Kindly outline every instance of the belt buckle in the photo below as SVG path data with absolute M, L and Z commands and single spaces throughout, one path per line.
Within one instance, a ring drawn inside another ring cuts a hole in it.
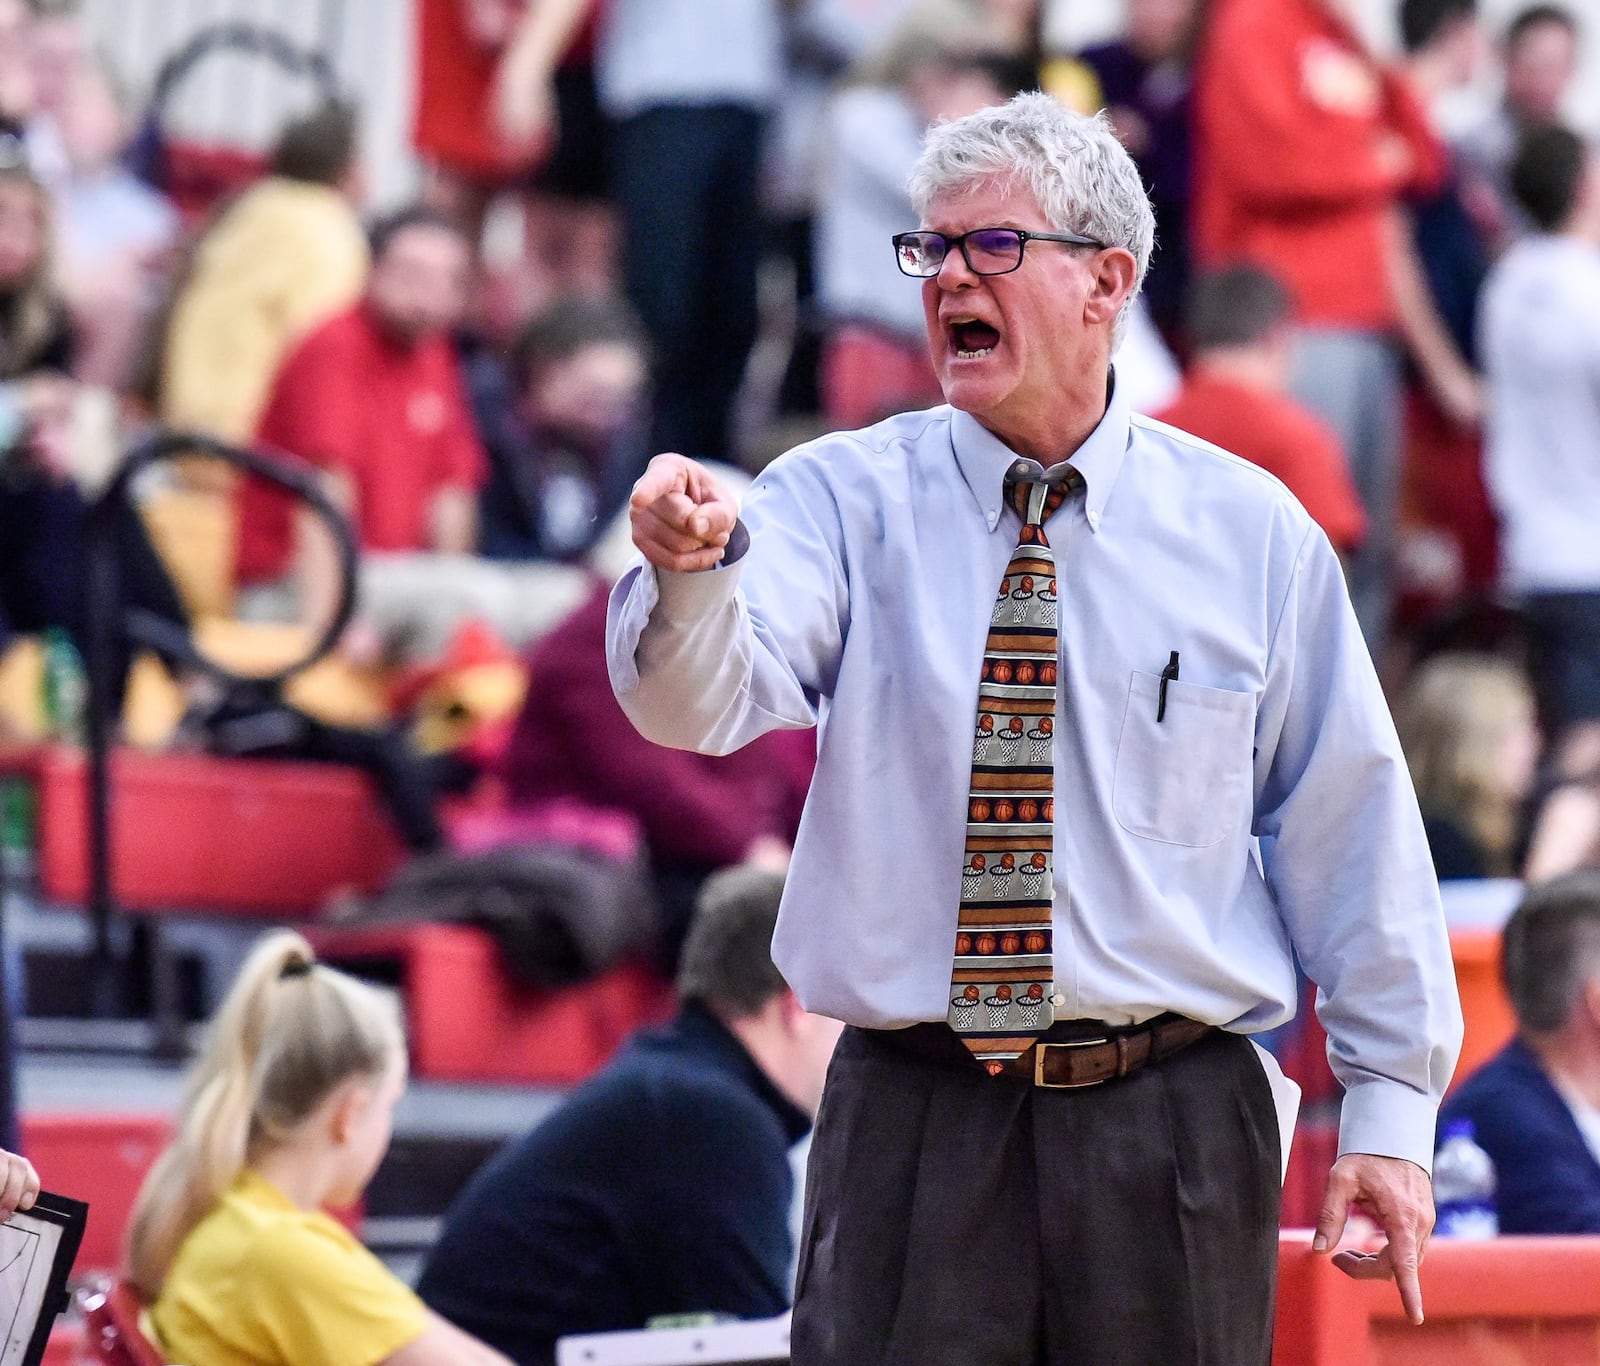
M 1057 1042 L 1036 1042 L 1035 1047 L 1034 1085 L 1048 1089 L 1083 1089 L 1101 1084 L 1103 1080 L 1056 1083 L 1046 1081 L 1044 1074 L 1045 1055 L 1047 1049 L 1076 1049 L 1105 1045 L 1111 1042 L 1110 1037 L 1098 1037 Z

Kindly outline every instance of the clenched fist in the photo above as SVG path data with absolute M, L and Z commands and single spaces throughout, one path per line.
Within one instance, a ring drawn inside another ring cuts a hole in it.
M 690 572 L 712 568 L 721 561 L 738 516 L 738 504 L 701 465 L 678 454 L 667 453 L 656 456 L 635 485 L 630 500 L 630 518 L 633 543 L 654 567 L 677 572 Z

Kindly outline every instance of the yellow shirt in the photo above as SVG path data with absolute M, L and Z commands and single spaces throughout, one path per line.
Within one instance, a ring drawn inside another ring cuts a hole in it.
M 419 1299 L 343 1227 L 325 1214 L 302 1211 L 257 1173 L 246 1171 L 182 1244 L 150 1317 L 167 1360 L 189 1366 L 373 1366 L 423 1334 L 428 1313 Z
M 245 191 L 201 237 L 189 276 L 174 305 L 167 333 L 161 385 L 161 417 L 169 426 L 203 432 L 234 443 L 249 443 L 278 365 L 292 345 L 312 328 L 353 304 L 363 290 L 368 268 L 368 248 L 355 209 L 333 188 L 271 176 Z

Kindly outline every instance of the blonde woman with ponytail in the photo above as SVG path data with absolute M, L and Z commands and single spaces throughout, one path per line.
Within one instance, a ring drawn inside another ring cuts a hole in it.
M 431 1313 L 403 1283 L 323 1210 L 356 1202 L 388 1147 L 394 1108 L 404 1088 L 406 1067 L 401 1020 L 394 997 L 317 963 L 305 939 L 289 931 L 267 935 L 249 957 L 214 1021 L 189 1083 L 180 1131 L 149 1174 L 135 1207 L 128 1246 L 129 1276 L 145 1301 L 166 1359 L 202 1366 L 505 1366 L 507 1360 Z

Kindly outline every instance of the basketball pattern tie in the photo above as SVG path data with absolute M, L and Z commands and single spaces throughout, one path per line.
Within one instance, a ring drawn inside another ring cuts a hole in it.
M 1008 493 L 1025 523 L 994 605 L 982 668 L 973 743 L 972 777 L 948 1023 L 991 1075 L 997 1074 L 1053 1023 L 1053 728 L 1057 689 L 1057 598 L 1054 558 L 1042 525 L 1081 478 L 1072 470 L 1067 484 L 1053 487 L 1042 482 L 1009 484 Z

